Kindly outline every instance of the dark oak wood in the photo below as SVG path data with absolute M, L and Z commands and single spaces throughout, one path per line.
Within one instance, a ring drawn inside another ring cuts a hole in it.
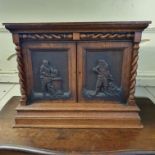
M 154 131 L 155 125 L 155 106 L 149 99 L 141 98 L 136 99 L 136 101 L 141 110 L 140 115 L 145 128 L 141 129 L 53 129 L 31 128 L 11 128 L 14 122 L 14 118 L 16 113 L 15 107 L 19 104 L 19 97 L 13 97 L 5 106 L 0 113 L 0 154 L 8 153 L 9 154 L 35 154 L 36 151 L 39 154 L 74 154 L 72 155 L 79 154 L 90 154 L 97 155 L 95 154 L 117 155 L 121 155 L 128 154 L 132 155 L 145 154 L 154 154 L 155 148 L 155 129 Z
M 16 127 L 40 127 L 63 128 L 142 128 L 139 115 L 138 116 L 139 109 L 136 104 L 134 95 L 135 91 L 136 76 L 139 44 L 141 40 L 142 31 L 152 22 L 148 21 L 133 21 L 131 22 L 105 22 L 65 23 L 4 23 L 5 27 L 12 33 L 14 42 L 16 46 L 21 92 L 20 104 L 17 108 Z M 60 76 L 56 73 L 60 71 Z M 40 72 L 43 67 L 44 71 Z

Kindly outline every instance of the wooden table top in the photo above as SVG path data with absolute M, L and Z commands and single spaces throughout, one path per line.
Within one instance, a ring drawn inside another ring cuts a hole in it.
M 100 152 L 105 151 L 128 150 L 155 150 L 155 105 L 148 99 L 136 99 L 137 103 L 141 110 L 140 115 L 145 128 L 141 129 L 52 129 L 30 128 L 13 128 L 14 122 L 14 117 L 16 112 L 15 109 L 19 101 L 19 97 L 13 97 L 6 105 L 0 113 L 0 145 L 8 144 L 11 145 L 18 145 L 52 150 L 56 151 L 71 152 Z

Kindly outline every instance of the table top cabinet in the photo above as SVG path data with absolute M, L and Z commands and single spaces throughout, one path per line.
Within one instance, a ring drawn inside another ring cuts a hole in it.
M 4 23 L 5 27 L 12 33 L 14 42 L 16 46 L 21 92 L 21 97 L 20 104 L 17 108 L 17 115 L 15 119 L 15 127 L 39 127 L 62 128 L 141 128 L 142 126 L 139 115 L 138 116 L 139 109 L 136 104 L 134 98 L 136 78 L 137 65 L 139 44 L 141 40 L 142 31 L 147 27 L 150 22 L 148 21 L 140 21 L 138 22 L 97 22 L 91 23 L 87 22 L 81 23 Z

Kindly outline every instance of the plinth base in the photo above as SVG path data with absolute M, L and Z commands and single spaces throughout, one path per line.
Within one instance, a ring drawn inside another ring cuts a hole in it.
M 17 108 L 17 115 L 15 119 L 15 127 L 31 127 L 52 128 L 140 128 L 144 127 L 142 126 L 138 112 L 139 112 L 139 108 L 136 105 L 132 106 L 125 105 L 119 104 L 105 104 L 107 103 L 102 104 L 96 103 L 97 104 L 91 103 L 39 103 L 35 103 L 31 105 L 23 106 L 19 105 Z

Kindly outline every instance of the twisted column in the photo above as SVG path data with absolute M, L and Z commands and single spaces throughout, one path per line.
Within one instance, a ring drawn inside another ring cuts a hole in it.
M 20 101 L 21 105 L 25 105 L 27 100 L 26 89 L 26 83 L 24 69 L 23 56 L 21 50 L 21 46 L 20 48 L 19 43 L 15 43 L 16 47 L 15 49 L 16 49 L 17 56 L 18 70 L 19 80 L 20 86 L 21 96 Z
M 138 55 L 139 43 L 134 43 L 133 48 L 132 60 L 131 67 L 130 82 L 129 92 L 128 103 L 130 105 L 135 105 L 135 98 L 134 96 L 135 92 L 136 78 L 137 72 L 138 62 L 137 64 L 138 60 Z

